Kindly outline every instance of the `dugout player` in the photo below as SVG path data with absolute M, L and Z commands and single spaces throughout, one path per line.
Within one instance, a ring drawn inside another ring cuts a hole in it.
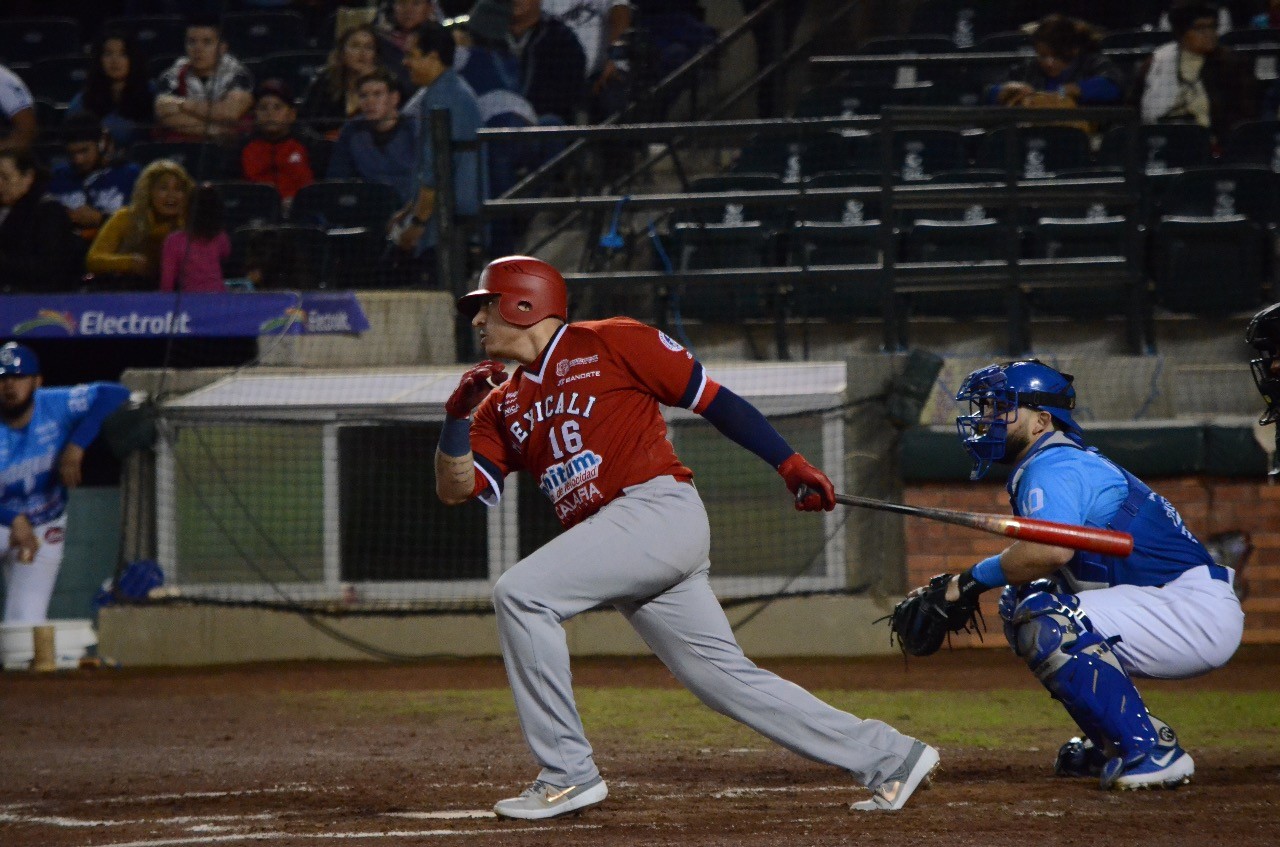
M 808 488 L 795 507 L 809 512 L 835 507 L 829 478 L 792 449 L 753 406 L 710 378 L 687 350 L 663 333 L 626 317 L 567 324 L 565 281 L 555 268 L 535 258 L 512 256 L 488 264 L 476 290 L 458 300 L 458 309 L 473 320 L 488 358 L 512 360 L 520 365 L 508 379 L 501 364 L 486 360 L 465 373 L 446 405 L 447 416 L 436 455 L 437 493 L 443 502 L 456 505 L 475 497 L 490 505 L 498 503 L 506 474 L 527 469 L 552 503 L 565 532 L 502 574 L 493 592 L 503 657 L 524 736 L 542 771 L 521 795 L 499 801 L 493 810 L 502 818 L 546 819 L 599 803 L 608 796 L 575 704 L 563 621 L 602 604 L 616 607 L 679 680 L 712 709 L 740 721 L 802 756 L 846 769 L 875 793 L 851 808 L 864 811 L 898 810 L 938 764 L 938 751 L 875 720 L 862 720 L 827 705 L 796 685 L 756 666 L 745 657 L 709 584 L 709 521 L 689 471 L 674 454 L 658 404 L 689 408 L 777 469 L 791 493 Z
M 1240 644 L 1244 616 L 1232 586 L 1233 570 L 1219 566 L 1183 522 L 1173 505 L 1132 475 L 1083 443 L 1083 431 L 1072 415 L 1076 397 L 1072 377 L 1032 359 L 982 367 L 967 376 L 955 398 L 970 405 L 970 414 L 957 417 L 958 432 L 974 462 L 973 479 L 982 477 L 993 462 L 1011 466 L 1007 488 L 1015 515 L 1128 532 L 1134 537 L 1134 553 L 1122 559 L 1020 541 L 951 579 L 947 599 L 971 598 L 990 588 L 1005 586 L 998 605 L 1007 640 L 1084 733 L 1061 746 L 1054 765 L 1058 775 L 1098 777 L 1103 789 L 1172 788 L 1190 781 L 1195 765 L 1169 726 L 1148 713 L 1131 677 L 1188 678 L 1224 666 Z
M 129 398 L 129 390 L 113 382 L 43 389 L 39 362 L 32 349 L 12 341 L 0 347 L 0 412 L 4 425 L 0 430 L 0 522 L 5 541 L 2 562 L 6 591 L 4 623 L 44 624 L 63 555 L 66 524 L 67 489 L 80 485 L 84 451 L 97 435 L 104 419 Z

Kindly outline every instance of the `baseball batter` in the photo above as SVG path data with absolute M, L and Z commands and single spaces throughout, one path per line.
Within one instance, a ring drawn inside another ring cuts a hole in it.
M 690 469 L 681 463 L 668 439 L 659 404 L 689 408 L 776 468 L 793 495 L 805 487 L 795 506 L 806 511 L 834 508 L 834 492 L 827 477 L 793 450 L 755 408 L 710 378 L 688 351 L 656 329 L 625 318 L 568 324 L 564 280 L 555 268 L 535 258 L 514 256 L 489 263 L 476 289 L 459 300 L 458 307 L 477 327 L 487 355 L 521 364 L 504 383 L 503 365 L 488 360 L 466 372 L 446 405 L 447 416 L 436 457 L 437 493 L 444 502 L 455 505 L 476 497 L 491 505 L 499 502 L 506 474 L 523 469 L 534 476 L 566 531 L 501 575 L 493 594 L 504 661 L 525 739 L 542 770 L 524 793 L 495 804 L 498 816 L 538 820 L 598 804 L 608 795 L 575 706 L 563 621 L 605 603 L 619 610 L 678 679 L 712 709 L 736 719 L 800 755 L 848 770 L 874 793 L 852 808 L 862 810 L 900 809 L 938 764 L 938 752 L 877 720 L 863 720 L 834 708 L 746 659 L 709 584 L 709 527 Z
M 4 539 L 3 571 L 6 588 L 4 623 L 39 624 L 45 621 L 63 555 L 66 520 L 67 489 L 80 484 L 83 453 L 99 432 L 103 419 L 129 398 L 129 390 L 112 382 L 43 389 L 39 363 L 32 349 L 12 341 L 0 348 L 0 412 L 5 426 L 0 428 L 0 518 Z
M 1233 570 L 1216 565 L 1170 502 L 1083 442 L 1083 430 L 1072 417 L 1076 396 L 1072 377 L 1032 359 L 985 367 L 968 374 L 955 399 L 970 403 L 970 414 L 957 417 L 958 431 L 974 462 L 973 479 L 981 478 L 993 462 L 1012 466 L 1007 488 L 1015 515 L 1131 533 L 1135 548 L 1129 557 L 1116 558 L 1020 541 L 950 579 L 946 600 L 966 603 L 987 589 L 1006 585 L 998 606 L 1008 642 L 1084 732 L 1060 748 L 1054 768 L 1059 775 L 1098 777 L 1102 788 L 1175 787 L 1191 780 L 1195 765 L 1169 726 L 1148 713 L 1131 677 L 1188 678 L 1225 665 L 1241 642 L 1244 615 L 1232 587 Z

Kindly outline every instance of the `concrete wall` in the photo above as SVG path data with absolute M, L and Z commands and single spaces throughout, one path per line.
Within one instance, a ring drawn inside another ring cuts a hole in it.
M 152 607 L 107 607 L 99 619 L 99 655 L 127 666 L 215 664 L 300 659 L 366 659 L 384 652 L 411 657 L 500 655 L 493 615 L 459 615 L 397 618 L 363 617 L 320 617 L 315 626 L 297 614 L 256 609 L 173 605 Z M 775 601 L 737 632 L 746 653 L 754 657 L 860 655 L 892 653 L 885 627 L 872 622 L 888 613 L 895 598 L 865 596 L 798 598 Z M 645 655 L 649 651 L 616 611 L 581 614 L 566 625 L 570 650 L 575 655 Z M 757 607 L 753 603 L 728 610 L 730 622 L 741 620 Z M 368 653 L 326 633 L 326 628 L 372 648 Z

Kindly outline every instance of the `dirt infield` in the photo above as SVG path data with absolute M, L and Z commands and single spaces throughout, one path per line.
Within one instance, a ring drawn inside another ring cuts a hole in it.
M 498 660 L 415 665 L 299 664 L 192 670 L 77 671 L 47 676 L 0 674 L 0 845 L 49 847 L 250 844 L 451 845 L 713 845 L 720 847 L 779 845 L 1135 845 L 1153 843 L 1242 846 L 1280 844 L 1280 750 L 1197 750 L 1197 781 L 1175 792 L 1103 793 L 1091 781 L 1054 778 L 1048 768 L 1053 738 L 1041 749 L 990 751 L 941 745 L 943 768 L 936 785 L 899 814 L 849 813 L 848 802 L 867 796 L 838 771 L 797 758 L 761 739 L 747 747 L 691 747 L 680 743 L 617 737 L 595 746 L 610 787 L 610 800 L 584 814 L 546 823 L 503 822 L 486 814 L 491 805 L 534 775 L 512 713 L 468 715 L 447 708 L 404 715 L 341 707 L 341 691 L 439 692 L 506 687 Z M 831 690 L 945 690 L 976 698 L 984 688 L 1033 689 L 1036 682 L 1005 652 L 965 650 L 904 666 L 900 659 L 761 662 L 808 688 Z M 1280 648 L 1245 648 L 1226 669 L 1204 678 L 1176 683 L 1144 681 L 1143 690 L 1274 691 L 1280 678 Z M 578 660 L 576 687 L 676 687 L 664 668 L 650 660 Z

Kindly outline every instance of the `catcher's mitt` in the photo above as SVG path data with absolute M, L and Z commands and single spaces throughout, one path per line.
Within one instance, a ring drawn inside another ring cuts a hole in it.
M 936 652 L 951 632 L 972 631 L 980 632 L 986 627 L 977 602 L 982 588 L 974 582 L 953 574 L 939 574 L 931 579 L 928 585 L 910 595 L 896 605 L 892 614 L 888 616 L 891 641 L 896 640 L 903 652 L 913 656 L 927 656 Z M 956 601 L 946 601 L 947 587 L 953 578 L 961 581 L 960 599 Z

